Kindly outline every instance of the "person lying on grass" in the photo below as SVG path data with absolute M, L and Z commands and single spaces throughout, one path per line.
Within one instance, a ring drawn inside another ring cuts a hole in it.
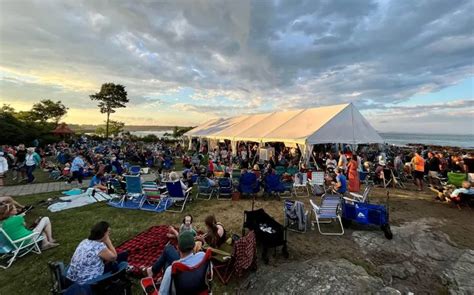
M 98 279 L 103 274 L 111 272 L 115 272 L 120 268 L 120 264 L 127 263 L 128 257 L 128 252 L 117 253 L 110 239 L 110 224 L 104 221 L 101 221 L 93 226 L 91 230 L 88 238 L 83 240 L 78 246 L 75 251 L 68 269 L 66 277 L 72 282 L 82 284 Z
M 18 211 L 14 205 L 6 204 L 1 206 L 0 207 L 0 220 L 2 223 L 2 227 L 8 236 L 13 240 L 17 240 L 30 235 L 34 232 L 41 234 L 44 238 L 42 241 L 41 249 L 44 250 L 59 246 L 59 245 L 53 237 L 52 234 L 52 226 L 49 217 L 41 217 L 37 219 L 31 230 L 26 227 L 26 225 L 23 214 L 18 215 Z

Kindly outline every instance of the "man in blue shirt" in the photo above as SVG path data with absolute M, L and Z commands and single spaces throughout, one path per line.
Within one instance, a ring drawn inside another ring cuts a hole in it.
M 340 167 L 339 166 L 336 170 L 336 181 L 335 186 L 337 193 L 343 194 L 346 193 L 347 189 L 347 180 L 343 173 L 343 169 Z
M 203 259 L 206 253 L 202 252 L 198 252 L 195 254 L 193 254 L 193 249 L 195 244 L 194 237 L 191 231 L 185 231 L 179 234 L 178 241 L 179 254 L 181 258 L 178 261 L 190 267 L 197 266 Z M 160 287 L 159 294 L 164 295 L 170 294 L 171 280 L 171 265 L 166 268 L 163 276 Z

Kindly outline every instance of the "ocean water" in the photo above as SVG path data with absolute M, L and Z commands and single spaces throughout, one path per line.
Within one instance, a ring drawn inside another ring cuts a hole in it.
M 398 145 L 405 145 L 409 143 L 430 145 L 449 146 L 461 147 L 466 148 L 474 148 L 474 134 L 466 135 L 459 135 L 437 134 L 422 134 L 400 133 L 379 133 L 381 137 L 385 139 L 387 143 Z
M 130 134 L 140 137 L 143 137 L 147 135 L 152 134 L 158 137 L 159 138 L 163 137 L 165 133 L 172 134 L 173 132 L 173 130 L 165 130 L 161 131 L 131 131 Z

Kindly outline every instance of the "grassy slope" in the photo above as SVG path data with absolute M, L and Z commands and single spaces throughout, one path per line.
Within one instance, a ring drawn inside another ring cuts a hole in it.
M 182 215 L 178 213 L 164 213 L 160 214 L 135 210 L 124 210 L 113 208 L 101 203 L 55 213 L 48 212 L 46 207 L 37 207 L 26 217 L 28 225 L 39 216 L 48 216 L 52 219 L 54 237 L 60 242 L 60 247 L 46 251 L 41 255 L 31 254 L 19 259 L 7 270 L 0 270 L 0 294 L 32 294 L 31 289 L 36 294 L 48 294 L 50 283 L 49 271 L 46 262 L 59 260 L 68 263 L 78 243 L 87 236 L 92 225 L 101 220 L 105 220 L 111 223 L 112 235 L 113 242 L 116 246 L 154 225 L 169 224 L 179 225 Z M 219 202 L 215 201 L 208 202 L 200 200 L 192 203 L 185 210 L 193 215 L 199 228 L 204 229 L 203 219 L 210 212 L 217 212 L 223 222 L 232 230 L 237 233 L 241 231 L 242 218 L 240 212 L 244 209 L 249 209 L 250 205 L 249 200 L 233 204 L 228 201 Z M 58 193 L 48 193 L 17 198 L 22 204 L 33 204 L 41 200 L 60 195 Z M 219 294 L 231 288 L 233 284 L 225 287 L 215 281 L 214 288 Z M 139 286 L 134 286 L 135 294 L 141 294 Z

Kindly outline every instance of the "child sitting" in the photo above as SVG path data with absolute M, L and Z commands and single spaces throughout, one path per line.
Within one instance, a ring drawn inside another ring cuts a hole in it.
M 192 224 L 193 220 L 193 219 L 192 215 L 188 214 L 184 216 L 182 223 L 179 229 L 179 234 L 173 226 L 169 226 L 169 232 L 167 235 L 168 238 L 177 238 L 181 232 L 182 233 L 188 231 L 192 232 L 192 233 L 195 237 L 197 233 Z

